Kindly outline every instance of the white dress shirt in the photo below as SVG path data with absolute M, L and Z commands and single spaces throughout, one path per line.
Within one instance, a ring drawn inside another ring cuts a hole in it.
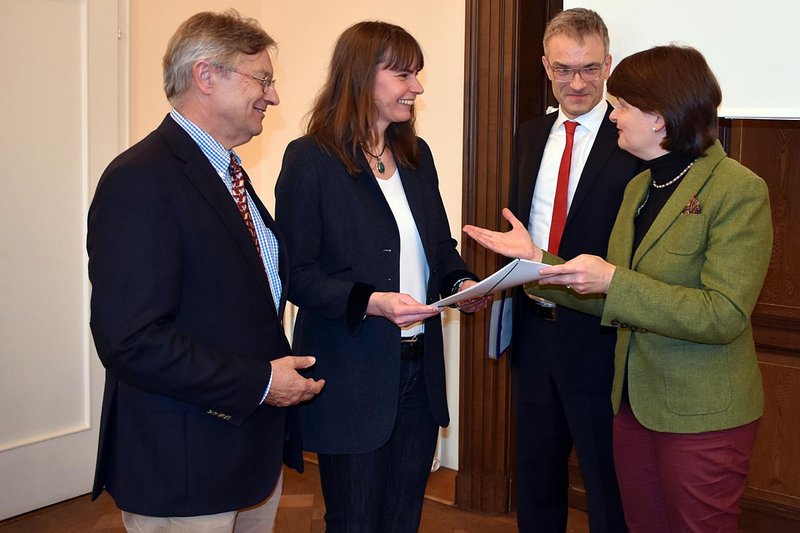
M 568 192 L 568 212 L 586 162 L 608 107 L 608 102 L 604 99 L 589 112 L 574 119 L 570 119 L 559 109 L 557 118 L 550 132 L 543 154 L 537 177 L 530 210 L 528 230 L 537 246 L 547 251 L 559 168 L 566 142 L 566 134 L 564 123 L 568 120 L 573 120 L 579 123 L 574 135 Z

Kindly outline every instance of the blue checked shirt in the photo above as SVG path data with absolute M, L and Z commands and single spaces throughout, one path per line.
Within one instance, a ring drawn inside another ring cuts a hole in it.
M 187 119 L 174 109 L 172 109 L 170 115 L 189 135 L 199 147 L 223 181 L 232 196 L 232 178 L 228 172 L 231 154 L 238 163 L 242 162 L 235 152 L 227 150 L 209 134 Z M 261 250 L 262 260 L 267 273 L 276 310 L 279 310 L 282 288 L 279 272 L 279 248 L 277 240 L 274 234 L 265 224 L 259 211 L 248 193 L 247 198 L 249 208 L 254 224 Z

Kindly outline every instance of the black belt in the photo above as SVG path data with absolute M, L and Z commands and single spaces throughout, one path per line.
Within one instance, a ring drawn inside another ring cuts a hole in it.
M 557 320 L 556 309 L 556 304 L 548 300 L 542 298 L 538 298 L 526 293 L 532 306 L 534 314 L 538 317 L 544 320 L 553 321 Z
M 424 349 L 424 338 L 423 334 L 418 334 L 412 337 L 401 338 L 401 347 L 400 354 L 401 360 L 413 360 L 421 358 L 423 355 Z

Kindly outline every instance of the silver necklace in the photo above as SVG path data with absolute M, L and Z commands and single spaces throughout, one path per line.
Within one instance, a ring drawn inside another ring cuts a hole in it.
M 657 184 L 654 179 L 651 180 L 651 184 L 652 188 L 661 189 L 667 188 L 675 183 L 687 174 L 687 173 L 696 161 L 698 159 L 695 159 L 675 177 L 667 182 L 663 184 Z M 644 207 L 647 203 L 649 199 L 650 193 L 651 188 L 648 188 L 646 197 L 642 203 L 637 210 L 636 216 L 638 217 Z

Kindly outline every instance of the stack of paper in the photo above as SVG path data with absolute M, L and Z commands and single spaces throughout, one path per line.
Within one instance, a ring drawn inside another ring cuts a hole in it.
M 522 285 L 528 282 L 540 279 L 539 270 L 549 265 L 533 261 L 521 259 L 515 259 L 504 267 L 482 281 L 462 291 L 431 304 L 437 307 L 445 307 L 469 299 L 479 297 L 505 289 Z

